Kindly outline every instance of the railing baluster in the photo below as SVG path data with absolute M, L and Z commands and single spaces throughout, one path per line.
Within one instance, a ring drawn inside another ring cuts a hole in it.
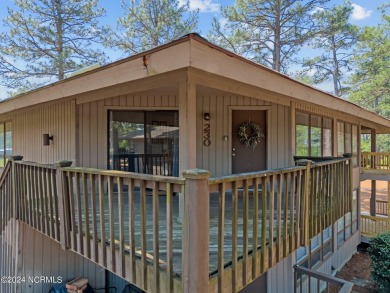
M 249 252 L 248 243 L 248 229 L 249 207 L 249 188 L 248 179 L 244 180 L 244 197 L 243 224 L 243 285 L 247 285 L 248 275 L 247 267 L 248 261 L 248 250 Z
M 143 290 L 147 290 L 147 269 L 146 256 L 147 246 L 146 215 L 146 182 L 143 180 L 141 180 L 140 185 L 140 216 L 141 238 L 141 278 L 142 288 Z
M 118 201 L 118 216 L 119 224 L 118 222 L 119 228 L 119 256 L 120 258 L 118 264 L 118 268 L 117 272 L 118 272 L 120 276 L 124 277 L 126 276 L 125 267 L 125 260 L 124 247 L 125 243 L 124 236 L 124 209 L 123 188 L 123 178 L 117 176 Z
M 99 216 L 100 228 L 101 240 L 100 238 L 101 244 L 101 256 L 99 253 L 99 264 L 106 268 L 107 264 L 107 248 L 106 244 L 105 225 L 105 208 L 104 199 L 105 201 L 104 186 L 105 176 L 104 176 L 100 174 L 98 176 L 98 181 L 99 203 Z
M 284 216 L 283 227 L 283 257 L 286 257 L 289 253 L 289 243 L 288 222 L 289 216 L 288 218 L 289 204 L 289 194 L 291 190 L 290 189 L 290 173 L 288 173 L 283 175 L 285 184 L 284 189 L 284 208 L 283 212 Z
M 41 172 L 41 180 L 42 186 L 41 188 L 42 192 L 41 197 L 42 195 L 42 217 L 44 222 L 43 225 L 43 233 L 49 236 L 50 236 L 49 228 L 50 224 L 49 225 L 48 208 L 48 193 L 46 175 L 46 171 L 44 168 L 40 168 Z
M 269 267 L 272 267 L 274 265 L 275 261 L 274 239 L 274 225 L 275 213 L 274 209 L 275 189 L 275 179 L 276 175 L 271 175 L 270 183 L 271 187 L 270 191 L 269 210 L 269 242 L 270 256 L 268 264 Z M 264 213 L 264 209 L 262 212 Z
M 238 234 L 238 187 L 236 182 L 233 182 L 232 201 L 232 207 L 233 211 L 232 220 L 232 292 L 236 292 L 238 287 L 237 280 L 237 256 L 238 258 L 237 252 L 238 246 L 237 242 Z
M 295 241 L 296 237 L 295 228 L 295 206 L 296 186 L 296 182 L 297 174 L 296 172 L 292 172 L 290 176 L 291 176 L 292 188 L 291 192 L 290 211 L 290 218 L 289 216 L 290 222 L 290 248 L 289 252 L 293 252 L 296 248 Z
M 172 280 L 173 272 L 173 230 L 172 221 L 173 215 L 172 217 L 173 209 L 172 195 L 171 184 L 167 182 L 166 187 L 166 215 L 167 237 L 167 271 L 168 277 L 167 292 L 172 292 L 173 288 L 173 278 Z
M 223 275 L 224 267 L 224 240 L 225 232 L 224 234 L 225 218 L 225 185 L 226 184 L 223 183 L 219 184 L 219 198 L 218 221 L 218 273 L 219 271 L 218 278 L 218 292 L 221 293 L 223 292 L 224 274 Z
M 130 178 L 129 180 L 128 178 L 128 194 L 129 216 L 129 244 L 130 266 L 129 268 L 130 274 L 129 278 L 132 283 L 135 283 L 136 278 L 135 247 L 135 243 L 134 222 L 134 180 Z
M 262 224 L 261 239 L 262 243 L 261 247 L 262 251 L 261 273 L 264 273 L 268 268 L 268 257 L 267 236 L 267 194 L 268 190 L 267 189 L 267 185 L 268 181 L 266 176 L 261 177 L 262 187 Z M 256 178 L 255 183 L 256 181 L 256 189 L 258 189 L 258 182 L 259 178 Z M 272 240 L 270 239 L 269 238 L 269 242 L 272 248 Z M 256 206 L 255 204 L 256 208 L 258 208 L 257 204 Z M 273 193 L 271 196 L 273 197 Z M 257 233 L 256 236 L 257 238 Z
M 82 178 L 83 194 L 84 204 L 83 202 L 84 208 L 84 219 L 85 225 L 84 223 L 85 228 L 84 232 L 85 236 L 85 253 L 87 258 L 91 258 L 91 245 L 90 236 L 89 217 L 90 213 L 89 212 L 89 205 L 88 198 L 89 198 L 87 178 L 87 174 L 82 174 Z
M 160 292 L 160 268 L 159 263 L 160 257 L 159 250 L 160 252 L 159 241 L 159 192 L 158 183 L 154 180 L 152 184 L 153 207 L 153 255 L 154 259 L 153 263 L 154 271 L 154 292 Z
M 93 241 L 92 250 L 93 248 L 92 254 L 92 258 L 91 258 L 95 263 L 99 263 L 98 244 L 97 222 L 97 218 L 96 217 L 97 213 L 96 200 L 97 200 L 96 195 L 96 175 L 94 174 L 90 174 L 89 177 L 91 192 L 91 204 L 92 224 L 92 233 Z
M 80 184 L 80 177 L 83 174 L 79 173 L 75 173 L 75 180 L 76 188 L 75 186 L 76 192 L 76 197 L 77 217 L 77 250 L 80 254 L 84 254 L 84 242 L 83 233 L 82 212 L 82 206 Z
M 76 229 L 75 216 L 75 211 L 74 206 L 75 208 L 74 188 L 74 178 L 77 182 L 77 178 L 73 172 L 67 172 L 68 183 L 69 195 L 70 212 L 71 238 L 71 246 L 72 250 L 77 251 L 78 246 L 77 245 Z
M 47 192 L 47 197 L 49 212 L 48 218 L 49 224 L 49 231 L 50 237 L 56 239 L 55 236 L 55 231 L 54 227 L 56 219 L 54 212 L 53 205 L 53 201 L 55 194 L 53 193 L 52 184 L 53 184 L 51 175 L 54 171 L 50 169 L 47 169 L 46 172 Z
M 252 228 L 252 262 L 252 278 L 255 279 L 260 273 L 258 269 L 260 267 L 257 265 L 258 261 L 258 255 L 259 257 L 258 248 L 258 234 L 259 212 L 259 185 L 260 183 L 259 178 L 255 178 L 255 179 L 253 183 L 253 216 L 252 221 L 253 219 Z M 262 249 L 264 249 L 263 246 Z M 264 214 L 264 209 L 263 212 Z
M 108 268 L 113 272 L 117 272 L 116 264 L 115 251 L 115 228 L 114 207 L 114 202 L 113 181 L 113 176 L 107 176 L 108 188 L 108 208 L 109 230 L 109 249 L 110 253 L 109 256 L 110 256 L 108 264 Z
M 276 262 L 279 262 L 282 258 L 282 254 L 283 250 L 281 249 L 282 241 L 282 226 L 281 222 L 282 222 L 281 218 L 282 208 L 282 194 L 283 178 L 283 174 L 278 174 L 278 180 L 277 201 L 277 205 L 276 209 L 277 215 L 277 241 L 276 239 L 277 255 Z

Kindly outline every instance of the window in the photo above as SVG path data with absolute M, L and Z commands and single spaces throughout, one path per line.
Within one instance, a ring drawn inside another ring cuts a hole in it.
M 12 125 L 11 121 L 6 123 L 0 123 L 0 167 L 5 167 L 6 163 L 7 163 L 8 157 L 12 155 Z
M 331 225 L 309 241 L 309 245 L 305 247 L 298 248 L 296 253 L 297 263 L 301 266 L 312 269 L 317 267 L 329 256 L 333 253 L 332 238 L 332 225 Z
M 357 159 L 358 151 L 358 130 L 357 125 L 339 121 L 337 124 L 338 147 L 338 156 L 342 156 L 346 153 L 352 153 L 352 161 L 354 166 L 357 166 L 358 158 Z
M 179 142 L 178 111 L 109 111 L 108 156 L 108 165 L 109 169 L 158 175 L 178 176 L 179 150 Z
M 315 115 L 298 112 L 296 112 L 296 156 L 311 156 L 315 157 L 328 156 L 332 156 L 332 120 L 330 119 Z

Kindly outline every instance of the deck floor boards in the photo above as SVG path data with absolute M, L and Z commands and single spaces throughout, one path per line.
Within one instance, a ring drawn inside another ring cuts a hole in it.
M 209 251 L 210 260 L 209 263 L 209 270 L 210 274 L 216 272 L 218 264 L 218 219 L 219 203 L 218 194 L 215 193 L 210 195 L 210 228 Z M 182 267 L 182 224 L 178 221 L 179 213 L 179 196 L 173 196 L 173 269 L 176 274 L 181 275 Z M 226 193 L 225 204 L 225 224 L 224 247 L 224 257 L 225 267 L 230 265 L 232 260 L 232 197 L 231 193 Z M 166 196 L 162 194 L 159 197 L 159 232 L 160 260 L 166 263 Z M 146 205 L 147 253 L 153 256 L 153 208 L 152 204 L 153 197 L 150 195 L 146 195 Z M 141 250 L 141 233 L 140 196 L 139 192 L 135 192 L 134 201 L 134 229 L 136 250 Z M 237 240 L 238 248 L 238 259 L 242 258 L 243 252 L 244 199 L 239 195 L 238 206 L 238 236 Z M 125 245 L 129 246 L 129 222 L 128 193 L 124 191 L 124 229 Z M 253 196 L 249 195 L 249 210 L 248 233 L 249 253 L 253 250 L 252 240 L 253 228 Z M 115 239 L 119 240 L 119 210 L 117 192 L 114 192 L 113 199 Z M 105 196 L 104 209 L 106 242 L 109 243 L 109 229 L 108 196 Z M 258 215 L 258 243 L 262 243 L 261 235 L 262 223 L 262 210 L 259 208 Z M 96 215 L 98 231 L 97 239 L 101 239 L 100 226 L 100 212 L 98 203 L 97 208 Z M 92 218 L 89 218 L 90 235 L 93 237 L 92 223 Z M 89 194 L 89 216 L 92 212 L 91 198 Z M 85 233 L 85 221 L 84 213 L 82 217 L 83 223 L 83 233 Z M 75 207 L 76 223 L 78 223 L 77 215 L 78 215 L 77 207 Z M 259 195 L 259 207 L 261 206 L 261 195 Z M 285 219 L 282 212 L 282 224 Z M 275 229 L 274 234 L 275 236 L 277 224 L 274 224 Z M 81 208 L 84 212 L 83 202 Z

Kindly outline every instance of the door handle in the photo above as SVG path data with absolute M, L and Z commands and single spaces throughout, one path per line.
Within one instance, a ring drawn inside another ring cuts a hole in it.
M 235 153 L 232 153 L 232 157 L 235 157 Z

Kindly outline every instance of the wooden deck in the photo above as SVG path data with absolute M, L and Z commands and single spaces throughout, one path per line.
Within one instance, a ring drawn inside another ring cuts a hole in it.
M 219 197 L 217 193 L 210 194 L 210 225 L 209 254 L 210 258 L 209 265 L 209 271 L 210 275 L 216 274 L 218 267 L 218 219 L 220 207 L 219 202 Z M 180 276 L 182 271 L 182 224 L 179 220 L 179 196 L 177 195 L 172 197 L 173 201 L 173 249 L 174 273 Z M 227 193 L 225 207 L 225 220 L 224 251 L 225 267 L 231 266 L 232 252 L 232 218 L 233 212 L 232 197 L 232 193 Z M 159 234 L 160 252 L 159 257 L 162 268 L 167 261 L 166 246 L 167 241 L 166 210 L 166 195 L 161 192 L 159 196 Z M 136 191 L 134 199 L 134 227 L 136 251 L 141 249 L 141 199 L 140 193 Z M 244 247 L 243 239 L 244 209 L 244 203 L 241 190 L 239 192 L 238 211 L 238 235 L 237 239 L 238 249 L 238 259 L 242 259 Z M 251 193 L 249 199 L 249 218 L 252 219 L 249 223 L 248 232 L 249 251 L 253 250 L 252 242 L 253 236 L 253 227 L 254 203 L 253 193 Z M 119 233 L 120 227 L 119 222 L 118 193 L 114 191 L 114 196 L 113 200 L 115 239 L 119 241 Z M 146 237 L 147 249 L 147 253 L 150 259 L 154 259 L 153 250 L 153 233 L 147 233 Z M 125 193 L 123 198 L 124 210 L 125 227 L 129 227 L 128 222 L 129 218 L 128 195 Z M 153 220 L 152 213 L 146 214 L 146 227 L 147 231 L 153 231 Z M 151 211 L 153 208 L 153 198 L 150 192 L 146 198 L 146 210 Z M 104 208 L 104 216 L 107 223 L 109 218 L 108 201 L 108 197 L 106 194 Z M 129 247 L 129 230 L 125 228 L 124 233 L 125 245 Z M 89 200 L 88 205 L 90 213 L 92 212 L 91 194 L 88 195 Z M 259 210 L 257 216 L 261 228 L 262 211 Z M 78 223 L 78 210 L 76 206 L 75 211 L 75 222 Z M 83 234 L 85 234 L 85 220 L 82 214 L 83 230 Z M 97 236 L 101 242 L 100 235 L 102 234 L 99 227 L 97 230 Z M 99 207 L 96 212 L 97 219 L 101 218 Z M 261 233 L 258 233 L 258 243 L 262 243 Z M 261 205 L 262 202 L 261 191 L 258 196 L 258 200 Z M 106 225 L 105 234 L 110 235 L 109 227 Z M 94 227 L 90 218 L 88 227 Z M 94 237 L 92 229 L 90 228 L 90 238 Z M 109 245 L 110 240 L 106 237 L 106 245 Z M 276 223 L 277 219 L 275 219 L 274 227 L 276 236 Z M 85 208 L 82 201 L 81 210 Z M 95 200 L 98 207 L 97 198 Z M 258 249 L 262 246 L 258 245 Z
M 210 178 L 208 171 L 195 169 L 184 173 L 182 178 L 73 167 L 69 167 L 69 162 L 63 162 L 57 166 L 11 160 L 0 181 L 2 220 L 18 219 L 60 243 L 62 248 L 71 250 L 105 268 L 148 292 L 157 293 L 193 292 L 201 284 L 202 291 L 215 292 L 237 292 L 308 241 L 352 209 L 352 168 L 351 159 L 344 158 L 316 164 L 307 162 L 302 166 Z M 183 223 L 178 221 L 179 209 L 182 213 Z M 179 207 L 179 196 L 183 196 L 183 206 Z

